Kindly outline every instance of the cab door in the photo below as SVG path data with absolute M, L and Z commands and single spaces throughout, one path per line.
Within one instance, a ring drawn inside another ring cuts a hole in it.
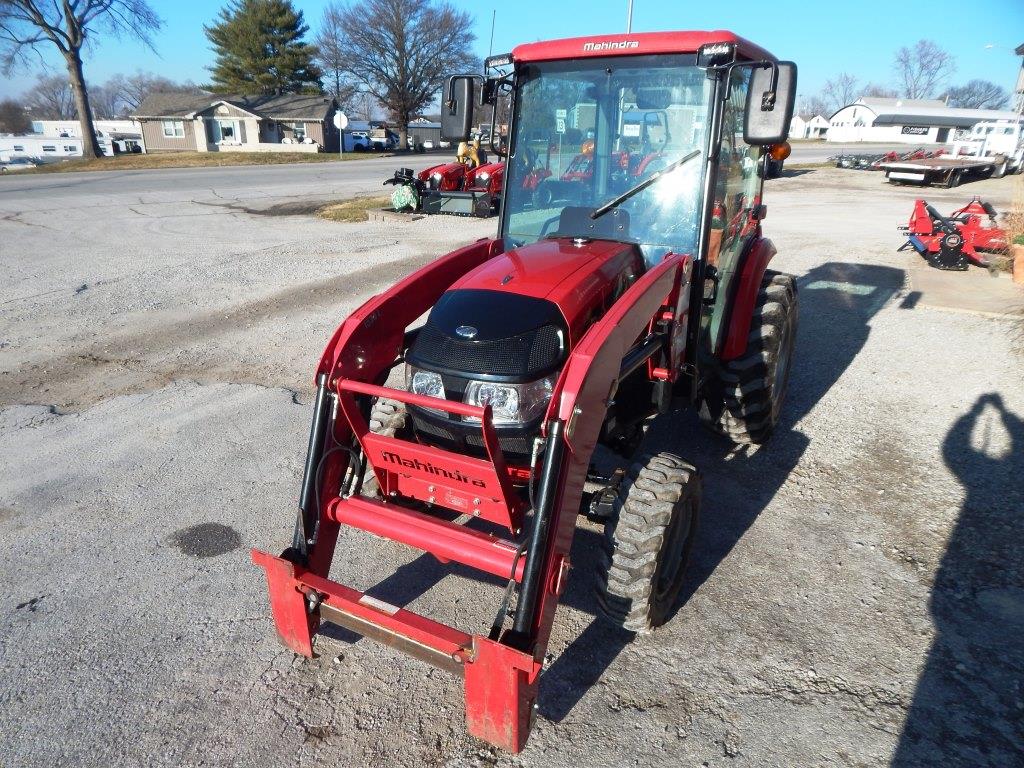
M 716 355 L 721 348 L 728 325 L 728 312 L 744 254 L 760 230 L 752 215 L 753 208 L 760 203 L 761 179 L 758 173 L 759 147 L 747 145 L 743 139 L 744 110 L 750 75 L 749 69 L 734 69 L 723 110 L 722 133 L 718 171 L 714 189 L 713 212 L 709 230 L 707 262 L 717 275 L 717 287 L 714 301 L 702 319 L 706 351 Z

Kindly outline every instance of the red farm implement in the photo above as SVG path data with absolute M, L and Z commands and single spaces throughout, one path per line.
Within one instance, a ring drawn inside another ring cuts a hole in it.
M 327 621 L 409 653 L 464 678 L 467 730 L 481 739 L 515 753 L 523 748 L 534 721 L 540 677 L 557 606 L 571 572 L 570 555 L 577 518 L 581 514 L 604 523 L 603 554 L 595 587 L 604 617 L 636 634 L 651 631 L 671 616 L 683 584 L 699 515 L 701 487 L 697 468 L 646 439 L 649 424 L 678 407 L 693 407 L 707 426 L 737 443 L 762 443 L 773 433 L 784 400 L 798 319 L 794 279 L 766 268 L 776 249 L 761 233 L 763 176 L 770 148 L 783 145 L 793 108 L 797 68 L 732 33 L 720 31 L 619 35 L 524 45 L 487 63 L 490 76 L 454 75 L 443 90 L 442 135 L 458 142 L 469 136 L 477 87 L 494 115 L 500 99 L 510 99 L 509 147 L 497 237 L 472 243 L 428 264 L 360 307 L 335 330 L 315 373 L 317 391 L 292 546 L 278 556 L 254 550 L 252 559 L 266 571 L 273 617 L 282 642 L 298 654 L 313 656 L 314 637 Z M 463 630 L 331 580 L 328 573 L 345 574 L 345 561 L 333 562 L 341 525 L 359 529 L 508 583 L 493 624 Z M 570 128 L 593 142 L 587 172 L 558 182 L 574 186 L 546 200 L 535 195 L 536 168 L 525 149 L 530 143 L 556 145 Z M 660 164 L 644 163 L 651 149 L 623 134 L 636 106 L 658 114 Z M 591 468 L 599 444 L 630 462 L 629 469 L 604 478 Z M 404 386 L 387 385 L 404 368 Z
M 899 249 L 913 248 L 933 267 L 945 270 L 966 271 L 970 262 L 983 267 L 988 267 L 988 260 L 982 252 L 1003 252 L 1007 246 L 1007 232 L 996 224 L 997 211 L 990 204 L 975 196 L 968 204 L 945 217 L 923 199 L 916 200 L 909 224 L 900 228 L 909 238 Z

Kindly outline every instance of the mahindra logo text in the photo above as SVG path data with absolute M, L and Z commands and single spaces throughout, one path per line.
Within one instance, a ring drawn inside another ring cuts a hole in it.
M 583 51 L 623 50 L 621 49 L 635 49 L 639 47 L 639 41 L 632 40 L 621 40 L 623 41 L 603 42 L 596 43 L 592 42 L 583 43 Z
M 486 488 L 486 484 L 483 480 L 469 478 L 458 470 L 448 470 L 434 465 L 430 462 L 425 462 L 418 459 L 406 459 L 394 452 L 384 451 L 383 458 L 387 462 L 422 471 L 481 488 Z

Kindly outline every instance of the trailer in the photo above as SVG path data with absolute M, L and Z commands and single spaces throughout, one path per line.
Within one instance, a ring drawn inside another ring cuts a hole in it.
M 942 156 L 922 159 L 882 163 L 881 168 L 885 171 L 888 182 L 895 184 L 917 184 L 925 186 L 936 185 L 952 188 L 962 183 L 992 177 L 1005 159 L 1000 156 L 989 158 L 961 157 L 950 157 Z

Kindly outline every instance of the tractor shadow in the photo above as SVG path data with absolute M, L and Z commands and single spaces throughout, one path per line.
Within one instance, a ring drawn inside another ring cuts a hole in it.
M 998 393 L 980 396 L 969 411 L 955 420 L 942 445 L 943 460 L 964 489 L 964 502 L 935 577 L 929 604 L 936 635 L 923 667 L 891 765 L 897 768 L 932 765 L 1019 765 L 1024 749 L 1024 557 L 1019 546 L 1024 539 L 1024 418 L 1008 410 Z
M 704 483 L 703 518 L 685 583 L 673 614 L 707 581 L 776 494 L 807 449 L 808 439 L 794 428 L 827 393 L 867 342 L 871 318 L 904 286 L 904 270 L 885 266 L 832 262 L 816 267 L 798 280 L 801 318 L 791 379 L 781 422 L 767 450 L 741 450 L 701 427 L 691 410 L 656 421 L 649 434 L 652 449 L 672 451 L 694 463 L 701 471 Z M 600 619 L 594 588 L 602 535 L 591 527 L 579 526 L 570 552 L 574 571 L 560 602 L 595 617 L 544 672 L 541 678 L 540 714 L 550 721 L 561 722 L 635 636 Z M 501 587 L 506 583 L 459 565 L 444 565 L 424 554 L 366 591 L 396 605 L 407 605 L 452 573 Z M 332 627 L 329 631 L 335 637 L 347 640 L 358 636 Z M 595 457 L 604 470 L 607 454 Z

